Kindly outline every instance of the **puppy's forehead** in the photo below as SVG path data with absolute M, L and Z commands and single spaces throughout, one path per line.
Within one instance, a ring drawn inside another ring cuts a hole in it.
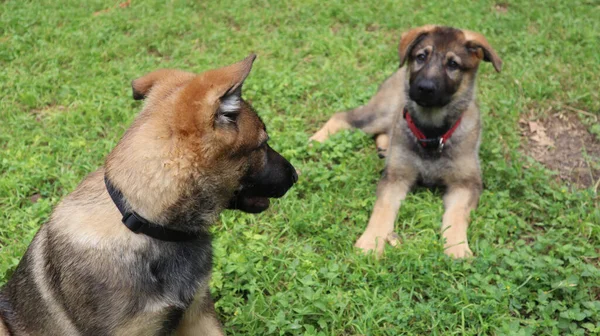
M 434 51 L 444 53 L 451 51 L 463 51 L 465 44 L 465 35 L 462 30 L 450 27 L 436 27 L 431 33 L 427 34 L 419 44 L 420 48 L 428 47 L 429 46 L 433 47 Z

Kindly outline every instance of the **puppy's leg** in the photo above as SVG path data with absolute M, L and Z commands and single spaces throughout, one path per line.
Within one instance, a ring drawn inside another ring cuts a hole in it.
M 387 150 L 389 146 L 390 142 L 390 138 L 389 134 L 385 133 L 380 134 L 376 135 L 375 139 L 377 150 L 378 156 L 381 158 L 385 158 L 387 154 Z
M 416 176 L 412 174 L 408 175 L 403 175 L 403 178 L 392 178 L 387 170 L 379 183 L 377 190 L 377 199 L 373 211 L 366 229 L 354 246 L 362 249 L 365 253 L 374 249 L 378 257 L 383 253 L 386 240 L 393 245 L 397 245 L 397 237 L 393 231 L 396 218 L 401 202 L 405 199 L 406 195 L 414 181 Z
M 352 127 L 347 120 L 347 112 L 340 112 L 333 115 L 320 130 L 315 133 L 309 140 L 310 141 L 324 142 L 326 140 L 332 135 L 338 132 Z
M 11 334 L 8 332 L 8 328 L 4 325 L 4 323 L 0 317 L 0 336 L 8 336 Z
M 383 83 L 379 88 L 377 92 L 366 105 L 344 112 L 334 114 L 326 124 L 316 133 L 309 139 L 313 141 L 323 142 L 331 135 L 345 129 L 353 127 L 360 129 L 366 133 L 371 134 L 387 134 L 391 127 L 394 119 L 394 115 L 399 112 L 404 105 L 404 99 L 401 88 L 403 87 L 404 75 L 404 70 L 398 70 Z
M 477 187 L 454 186 L 450 185 L 444 197 L 445 212 L 443 216 L 442 231 L 442 235 L 445 240 L 444 248 L 445 254 L 454 258 L 465 258 L 473 255 L 469 247 L 467 237 L 467 231 L 470 214 L 470 212 L 476 208 L 481 190 Z
M 366 105 L 344 112 L 340 112 L 333 115 L 322 128 L 313 135 L 310 139 L 312 141 L 324 142 L 330 136 L 340 131 L 354 127 L 360 129 L 369 134 L 376 134 L 387 133 L 391 125 L 391 121 L 393 117 L 385 108 L 385 104 L 374 99 Z
M 197 335 L 210 336 L 224 336 L 225 334 L 220 323 L 217 318 L 212 299 L 211 299 L 208 287 L 202 293 L 198 295 L 186 312 L 177 330 L 176 335 L 179 336 L 193 336 Z

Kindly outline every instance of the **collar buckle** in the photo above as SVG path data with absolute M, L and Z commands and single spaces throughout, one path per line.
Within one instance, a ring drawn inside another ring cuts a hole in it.
M 144 218 L 140 216 L 136 213 L 132 211 L 133 212 L 126 212 L 123 216 L 122 220 L 123 224 L 129 228 L 132 232 L 137 233 L 141 231 L 148 223 Z
M 104 180 L 107 191 L 115 206 L 122 215 L 122 222 L 131 232 L 138 234 L 142 234 L 161 241 L 176 242 L 190 241 L 200 239 L 210 239 L 209 234 L 204 232 L 188 232 L 171 229 L 163 226 L 155 224 L 147 220 L 134 211 L 127 209 L 125 200 L 122 192 L 115 187 L 105 175 Z

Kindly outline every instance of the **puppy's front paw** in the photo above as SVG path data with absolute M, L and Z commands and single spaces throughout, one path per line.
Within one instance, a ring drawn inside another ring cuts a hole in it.
M 321 131 L 316 132 L 313 136 L 309 138 L 309 142 L 316 141 L 321 143 L 328 139 L 328 134 L 326 131 L 320 130 Z
M 377 154 L 380 159 L 382 159 L 386 158 L 387 154 L 387 149 L 382 149 L 384 148 L 377 147 Z
M 446 247 L 444 253 L 449 256 L 455 259 L 458 259 L 469 258 L 473 256 L 473 254 L 469 247 L 467 243 L 461 243 Z
M 392 232 L 387 234 L 383 234 L 371 233 L 365 232 L 357 241 L 354 246 L 361 249 L 363 253 L 367 253 L 373 251 L 377 257 L 380 257 L 383 253 L 386 241 L 391 245 L 395 247 L 399 244 L 399 237 L 396 233 Z
M 383 237 L 363 234 L 357 241 L 354 245 L 362 250 L 362 252 L 366 254 L 371 251 L 374 251 L 377 257 L 382 256 L 385 244 Z
M 378 157 L 383 159 L 387 156 L 387 152 L 390 145 L 390 137 L 386 134 L 378 134 L 375 139 L 377 150 Z

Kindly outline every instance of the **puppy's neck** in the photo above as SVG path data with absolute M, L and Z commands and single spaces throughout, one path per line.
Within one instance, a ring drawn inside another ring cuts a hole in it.
M 167 226 L 172 229 L 192 232 L 203 229 L 216 220 L 218 214 L 225 205 L 217 204 L 212 196 L 220 191 L 214 189 L 209 178 L 199 176 L 199 169 L 195 163 L 198 160 L 186 151 L 182 151 L 181 147 L 169 133 L 168 129 L 162 130 L 159 126 L 146 123 L 140 125 L 136 123 L 128 130 L 123 138 L 107 158 L 105 167 L 107 176 L 114 185 L 121 191 L 128 207 L 152 223 Z
M 441 107 L 424 107 L 419 105 L 414 101 L 410 99 L 408 93 L 406 95 L 406 107 L 417 127 L 425 131 L 424 133 L 428 136 L 434 137 L 441 135 L 437 133 L 443 133 L 454 125 L 467 109 L 473 98 L 473 92 L 469 92 L 468 94 L 463 95 L 458 99 L 453 99 L 448 105 Z
M 415 122 L 418 126 L 430 128 L 440 128 L 444 127 L 450 114 L 447 107 L 443 107 L 439 108 L 436 107 L 432 108 L 428 108 L 420 106 L 413 101 L 407 101 L 407 107 L 408 111 Z

